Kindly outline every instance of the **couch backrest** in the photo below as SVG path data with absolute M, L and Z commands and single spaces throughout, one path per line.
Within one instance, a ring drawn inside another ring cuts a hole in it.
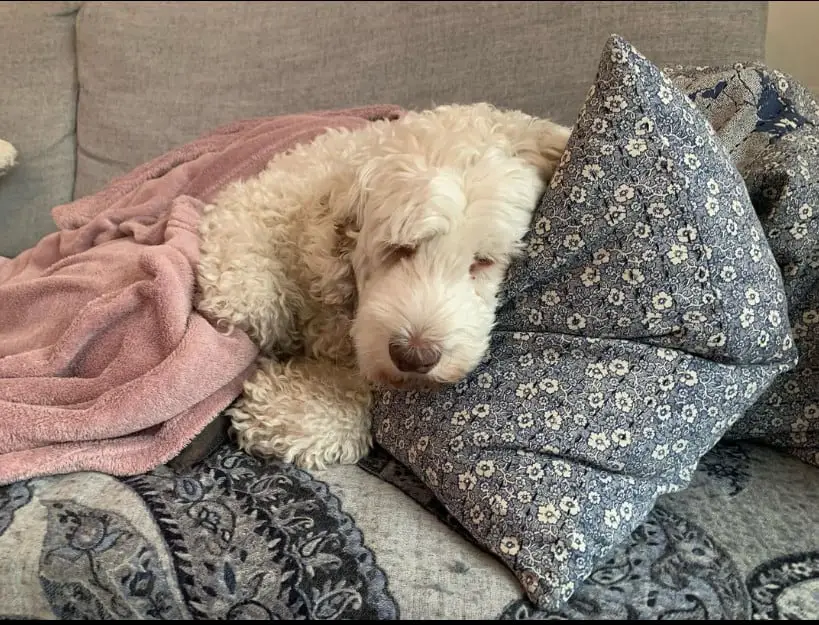
M 0 183 L 0 254 L 12 255 L 54 228 L 48 212 L 53 205 L 99 190 L 113 177 L 216 126 L 240 118 L 380 102 L 422 107 L 449 102 L 487 101 L 571 123 L 590 83 L 604 42 L 610 33 L 619 32 L 657 63 L 714 64 L 763 59 L 767 2 L 462 2 L 84 2 L 0 3 L 0 76 L 3 102 L 0 136 L 16 144 L 21 153 L 20 167 Z

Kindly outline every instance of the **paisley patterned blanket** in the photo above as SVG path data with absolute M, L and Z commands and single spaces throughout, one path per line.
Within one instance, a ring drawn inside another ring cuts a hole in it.
M 817 263 L 795 263 L 796 253 L 776 234 L 799 225 L 787 223 L 788 201 L 819 208 L 819 196 L 804 195 L 811 184 L 795 185 L 799 175 L 809 179 L 818 160 L 815 128 L 819 115 L 813 100 L 787 77 L 757 65 L 724 69 L 674 68 L 666 71 L 706 114 L 736 159 L 758 211 L 765 214 L 771 244 L 786 278 L 792 323 L 800 351 L 800 367 L 771 389 L 745 426 L 705 455 L 688 489 L 662 497 L 646 522 L 602 562 L 559 613 L 542 613 L 526 600 L 511 571 L 477 546 L 412 474 L 380 448 L 358 465 L 309 474 L 283 463 L 254 460 L 225 443 L 192 467 L 166 466 L 147 474 L 124 478 L 88 472 L 19 481 L 0 489 L 0 618 L 191 619 L 410 619 L 414 618 L 555 619 L 619 618 L 624 619 L 816 619 L 819 609 L 819 470 L 794 456 L 814 462 L 818 413 L 812 421 L 809 407 L 815 404 L 817 353 L 810 328 L 816 320 Z M 753 424 L 781 420 L 781 433 L 762 441 Z M 791 194 L 783 192 L 782 181 L 763 175 L 777 164 L 790 173 Z M 786 417 L 796 407 L 806 415 L 796 428 Z M 811 225 L 800 240 L 815 241 Z

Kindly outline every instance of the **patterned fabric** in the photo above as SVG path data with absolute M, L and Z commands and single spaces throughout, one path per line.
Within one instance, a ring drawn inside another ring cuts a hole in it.
M 411 393 L 384 391 L 374 409 L 375 436 L 385 449 L 416 472 L 462 525 L 515 572 L 529 596 L 541 609 L 555 609 L 565 603 L 596 563 L 646 518 L 659 495 L 685 487 L 698 461 L 780 373 L 795 364 L 781 277 L 740 177 L 708 123 L 665 76 L 621 38 L 612 37 L 606 45 L 596 79 L 578 119 L 564 157 L 534 217 L 525 258 L 509 270 L 506 298 L 487 361 L 465 382 L 430 399 Z
M 819 105 L 801 85 L 782 73 L 757 65 L 737 65 L 731 68 L 673 68 L 668 71 L 677 85 L 688 93 L 693 101 L 713 124 L 722 143 L 728 148 L 744 179 L 774 255 L 782 271 L 793 335 L 799 354 L 799 366 L 776 380 L 753 409 L 728 432 L 730 437 L 758 439 L 785 449 L 804 460 L 819 466 L 819 198 L 816 191 L 819 167 Z

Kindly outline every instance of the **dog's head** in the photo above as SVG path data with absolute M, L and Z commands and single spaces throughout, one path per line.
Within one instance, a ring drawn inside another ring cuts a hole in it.
M 440 107 L 423 113 L 411 113 L 381 134 L 373 158 L 359 169 L 354 190 L 358 229 L 352 259 L 358 293 L 358 307 L 352 330 L 360 372 L 371 381 L 396 386 L 414 386 L 419 383 L 451 383 L 460 380 L 477 366 L 486 353 L 495 319 L 496 299 L 508 265 L 520 249 L 534 209 L 566 145 L 569 129 L 516 112 L 503 112 L 486 105 Z

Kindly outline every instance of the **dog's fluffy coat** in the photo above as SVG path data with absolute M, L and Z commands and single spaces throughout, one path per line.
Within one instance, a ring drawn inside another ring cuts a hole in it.
M 198 309 L 229 330 L 235 327 L 246 331 L 261 348 L 258 371 L 246 382 L 243 394 L 228 411 L 239 446 L 254 455 L 274 455 L 309 469 L 357 461 L 370 450 L 370 394 L 373 383 L 400 386 L 456 382 L 470 372 L 485 356 L 494 319 L 497 292 L 511 258 L 518 252 L 537 201 L 565 148 L 570 129 L 515 111 L 503 111 L 486 104 L 446 106 L 407 114 L 398 121 L 378 121 L 356 131 L 332 130 L 277 157 L 255 178 L 225 188 L 202 216 Z M 412 364 L 425 353 L 426 366 L 398 365 L 392 350 L 402 350 Z

